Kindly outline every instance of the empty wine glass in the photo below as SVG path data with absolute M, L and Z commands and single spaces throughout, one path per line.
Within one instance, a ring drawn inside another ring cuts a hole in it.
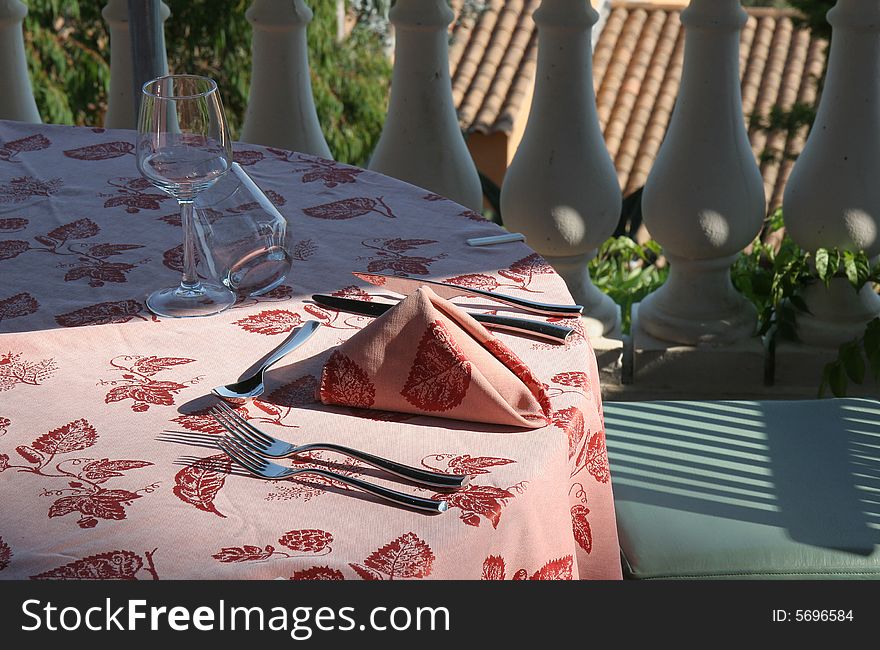
M 238 163 L 233 162 L 228 172 L 210 188 L 199 195 L 194 204 L 194 224 L 199 243 L 198 249 L 205 271 L 240 296 L 255 296 L 264 294 L 281 284 L 290 270 L 292 261 L 288 222 L 272 201 L 284 204 L 284 198 L 270 190 L 265 193 Z
M 183 273 L 179 286 L 155 291 L 146 300 L 147 307 L 157 315 L 171 317 L 204 316 L 221 312 L 235 302 L 235 294 L 222 285 L 201 281 L 196 271 L 195 238 L 193 219 L 193 201 L 198 194 L 209 187 L 229 169 L 232 161 L 231 139 L 217 85 L 212 79 L 193 75 L 167 75 L 144 83 L 139 116 L 139 131 L 137 145 L 137 162 L 140 172 L 156 186 L 177 199 L 180 209 L 183 234 Z

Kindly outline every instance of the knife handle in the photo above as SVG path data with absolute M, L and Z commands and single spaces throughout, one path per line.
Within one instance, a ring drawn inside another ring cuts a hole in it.
M 483 296 L 493 301 L 516 307 L 525 311 L 546 316 L 564 317 L 578 317 L 582 314 L 583 308 L 581 305 L 564 305 L 538 302 L 505 294 L 501 294 L 473 288 L 460 287 L 466 292 Z
M 574 330 L 568 327 L 541 321 L 536 321 L 520 318 L 478 313 L 467 311 L 476 320 L 493 329 L 509 331 L 519 333 L 528 333 L 540 338 L 546 339 L 557 344 L 564 344 Z

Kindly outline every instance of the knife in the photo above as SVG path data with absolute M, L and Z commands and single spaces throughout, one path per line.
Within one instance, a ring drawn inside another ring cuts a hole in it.
M 408 295 L 414 292 L 419 286 L 428 285 L 438 295 L 447 299 L 459 296 L 470 295 L 483 297 L 533 313 L 546 316 L 561 317 L 579 317 L 584 309 L 581 305 L 563 305 L 543 303 L 516 297 L 458 285 L 423 279 L 403 277 L 377 273 L 351 272 L 357 277 L 369 283 L 403 295 Z
M 549 340 L 558 344 L 563 344 L 572 333 L 574 329 L 567 327 L 542 321 L 537 321 L 520 318 L 478 313 L 466 311 L 471 317 L 489 327 L 496 329 L 519 333 L 523 333 Z M 389 303 L 358 300 L 320 294 L 316 294 L 311 297 L 317 304 L 340 310 L 375 317 L 379 317 L 398 303 Z

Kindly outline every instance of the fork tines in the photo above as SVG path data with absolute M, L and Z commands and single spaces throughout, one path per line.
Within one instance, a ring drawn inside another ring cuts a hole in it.
M 236 411 L 223 402 L 219 402 L 216 406 L 211 409 L 209 413 L 214 419 L 234 437 L 239 439 L 243 438 L 243 441 L 259 448 L 264 448 L 272 444 L 274 440 L 249 423 Z
M 239 443 L 234 439 L 229 437 L 225 437 L 217 442 L 219 448 L 240 465 L 247 470 L 256 475 L 266 478 L 264 473 L 269 466 L 269 462 Z

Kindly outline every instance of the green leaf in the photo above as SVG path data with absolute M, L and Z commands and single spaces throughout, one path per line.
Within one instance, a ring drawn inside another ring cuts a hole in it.
M 838 273 L 841 263 L 841 253 L 838 248 L 835 247 L 829 251 L 829 273 L 826 285 L 828 285 L 833 277 Z
M 841 361 L 834 361 L 825 366 L 824 374 L 828 384 L 830 386 L 832 393 L 835 397 L 846 397 L 847 379 L 846 372 Z
M 789 297 L 790 302 L 800 311 L 809 314 L 811 313 L 807 305 L 802 296 L 794 294 Z
M 880 318 L 875 318 L 868 323 L 862 342 L 866 358 L 867 357 L 874 380 L 880 379 Z
M 839 357 L 847 376 L 855 383 L 860 384 L 864 383 L 865 373 L 865 365 L 861 350 L 857 340 L 840 346 L 839 353 Z
M 855 262 L 857 273 L 857 281 L 854 286 L 857 290 L 861 290 L 862 286 L 869 280 L 871 273 L 870 263 L 865 252 L 863 251 L 859 251 L 855 258 Z
M 819 278 L 823 280 L 827 285 L 829 282 L 829 254 L 828 250 L 824 248 L 819 248 L 815 254 L 815 263 Z
M 852 251 L 844 251 L 844 266 L 845 274 L 850 284 L 856 287 L 858 286 L 859 278 L 858 266 L 854 255 Z

